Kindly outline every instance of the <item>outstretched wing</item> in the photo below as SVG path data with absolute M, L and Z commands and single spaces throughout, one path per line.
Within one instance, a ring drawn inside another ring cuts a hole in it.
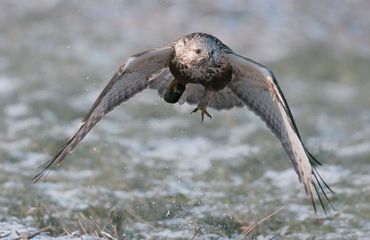
M 237 96 L 254 112 L 262 119 L 280 141 L 291 161 L 298 176 L 299 180 L 304 186 L 306 194 L 310 198 L 316 213 L 316 207 L 314 197 L 314 193 L 316 193 L 323 209 L 326 212 L 325 206 L 321 197 L 321 193 L 332 207 L 333 207 L 324 190 L 323 185 L 332 191 L 313 166 L 314 162 L 320 164 L 308 151 L 302 141 L 293 117 L 286 100 L 271 70 L 264 66 L 250 59 L 248 59 L 234 53 L 228 53 L 227 57 L 233 69 L 233 76 L 231 82 L 228 86 L 236 96 Z
M 163 71 L 163 69 L 168 68 L 169 61 L 174 52 L 173 47 L 167 46 L 166 47 L 140 53 L 131 57 L 118 69 L 92 106 L 87 114 L 82 121 L 81 125 L 77 131 L 61 148 L 54 158 L 53 158 L 41 166 L 42 170 L 33 178 L 33 183 L 41 179 L 50 167 L 56 164 L 59 165 L 69 153 L 73 151 L 78 144 L 95 125 L 100 121 L 103 116 L 109 112 L 115 107 L 121 103 L 126 101 L 132 97 L 137 93 L 148 87 L 150 81 Z

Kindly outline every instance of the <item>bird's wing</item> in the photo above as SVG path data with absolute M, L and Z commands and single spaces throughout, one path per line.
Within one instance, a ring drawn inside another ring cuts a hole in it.
M 324 181 L 316 170 L 313 164 L 316 163 L 320 164 L 309 152 L 302 141 L 293 117 L 286 100 L 271 70 L 264 66 L 250 59 L 248 59 L 234 53 L 229 53 L 227 56 L 229 62 L 233 69 L 233 73 L 232 80 L 227 87 L 237 96 L 254 112 L 262 119 L 280 141 L 291 161 L 297 174 L 299 179 L 303 184 L 307 195 L 310 199 L 316 212 L 316 207 L 314 197 L 314 193 L 316 193 L 323 209 L 326 212 L 322 197 L 323 196 L 328 202 L 332 206 L 324 190 L 324 186 L 332 191 Z
M 163 68 L 160 72 L 157 73 L 149 83 L 149 88 L 158 90 L 158 93 L 161 98 L 163 98 L 166 91 L 172 80 L 174 80 L 174 76 L 171 73 L 168 67 L 167 68 Z
M 100 121 L 103 116 L 109 112 L 115 107 L 121 103 L 126 101 L 132 97 L 137 93 L 148 87 L 150 81 L 158 75 L 164 68 L 168 68 L 168 63 L 174 52 L 173 47 L 169 46 L 140 53 L 132 56 L 122 65 L 118 69 L 92 106 L 87 114 L 83 119 L 81 125 L 77 131 L 61 148 L 54 158 L 51 159 L 40 167 L 43 169 L 33 178 L 33 183 L 39 180 L 44 176 L 48 169 L 54 165 L 59 165 L 69 153 L 73 151 L 78 144 L 95 125 Z

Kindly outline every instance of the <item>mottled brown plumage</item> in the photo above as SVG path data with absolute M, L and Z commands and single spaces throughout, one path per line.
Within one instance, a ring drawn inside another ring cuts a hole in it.
M 78 144 L 86 135 L 102 118 L 106 114 L 119 104 L 126 101 L 139 92 L 147 88 L 157 89 L 160 96 L 168 103 L 181 103 L 198 104 L 193 112 L 200 111 L 202 119 L 206 116 L 211 117 L 206 108 L 211 107 L 219 110 L 245 106 L 249 108 L 259 116 L 281 142 L 284 149 L 291 161 L 300 181 L 304 186 L 306 194 L 311 200 L 316 211 L 314 194 L 316 193 L 322 207 L 326 211 L 322 196 L 326 199 L 328 203 L 332 206 L 324 190 L 324 186 L 331 191 L 313 166 L 314 162 L 320 163 L 308 151 L 303 143 L 287 102 L 271 70 L 261 64 L 237 54 L 215 37 L 204 33 L 192 33 L 177 40 L 164 47 L 140 53 L 132 56 L 119 68 L 97 99 L 84 118 L 80 127 L 77 131 L 62 147 L 55 157 L 44 164 L 40 173 L 33 178 L 34 182 L 40 180 L 51 166 L 60 164 L 68 154 L 74 150 Z

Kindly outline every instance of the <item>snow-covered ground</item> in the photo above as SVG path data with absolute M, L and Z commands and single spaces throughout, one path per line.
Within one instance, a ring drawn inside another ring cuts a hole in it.
M 370 29 L 370 1 L 291 1 L 95 1 L 38 0 L 34 1 L 0 1 L 0 239 L 94 239 L 98 238 L 149 239 L 243 239 L 242 230 L 283 206 L 282 210 L 258 226 L 247 239 L 313 239 L 366 239 L 370 233 L 369 191 L 370 181 L 370 103 L 369 99 Z M 325 165 L 317 169 L 337 193 L 331 197 L 337 211 L 315 214 L 283 150 L 261 121 L 245 108 L 219 112 L 211 110 L 213 118 L 201 124 L 199 115 L 189 114 L 194 106 L 174 106 L 164 103 L 154 91 L 146 91 L 108 115 L 67 159 L 64 164 L 51 172 L 46 180 L 37 184 L 30 183 L 40 164 L 48 160 L 74 131 L 92 103 L 118 66 L 129 56 L 137 52 L 163 45 L 192 31 L 208 32 L 218 37 L 237 52 L 269 65 L 274 71 L 289 102 L 304 140 L 312 151 Z

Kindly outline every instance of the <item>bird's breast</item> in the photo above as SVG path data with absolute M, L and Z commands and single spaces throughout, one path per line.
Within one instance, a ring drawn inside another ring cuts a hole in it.
M 185 64 L 175 60 L 171 60 L 169 64 L 169 68 L 174 77 L 179 81 L 185 84 L 190 83 L 196 84 L 200 84 L 206 87 L 215 91 L 218 91 L 222 89 L 231 81 L 232 75 L 232 69 L 230 65 L 226 64 L 217 64 L 209 65 L 205 64 L 201 66 L 196 66 Z

